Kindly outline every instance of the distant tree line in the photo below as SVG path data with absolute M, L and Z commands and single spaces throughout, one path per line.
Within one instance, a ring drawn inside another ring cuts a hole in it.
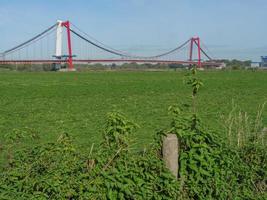
M 226 67 L 226 68 L 236 70 L 241 69 L 245 69 L 251 66 L 251 60 L 242 61 L 240 60 L 234 59 L 230 60 L 226 59 L 221 59 L 223 60 L 215 60 L 218 62 L 225 63 Z
M 103 70 L 176 70 L 186 68 L 191 66 L 173 63 L 158 63 L 154 64 L 150 63 L 138 63 L 132 62 L 134 63 L 114 63 L 110 64 L 104 63 L 91 63 L 79 64 L 75 64 L 75 68 L 79 71 Z M 52 64 L 16 64 L 18 65 L 10 64 L 6 64 L 4 65 L 0 65 L 0 69 L 3 70 L 26 71 L 54 71 L 56 67 Z M 223 59 L 221 60 L 214 60 L 217 62 L 221 63 L 225 63 L 225 68 L 228 69 L 238 70 L 239 69 L 245 69 L 251 66 L 251 61 L 249 60 L 245 61 L 241 61 L 236 59 L 231 60 Z M 66 64 L 61 66 L 61 68 L 66 68 L 67 66 Z M 202 66 L 205 67 L 210 68 L 214 68 L 214 66 Z

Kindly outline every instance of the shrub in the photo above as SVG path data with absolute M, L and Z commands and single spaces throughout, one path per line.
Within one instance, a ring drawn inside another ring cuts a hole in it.
M 92 146 L 89 152 L 81 153 L 74 144 L 72 138 L 67 134 L 60 135 L 56 142 L 39 145 L 23 150 L 16 151 L 9 162 L 9 165 L 4 168 L 0 176 L 0 199 L 104 199 L 174 199 L 178 194 L 178 183 L 171 174 L 165 167 L 159 156 L 153 148 L 136 154 L 130 151 L 129 137 L 133 132 L 136 126 L 135 124 L 127 120 L 123 115 L 116 113 L 112 113 L 108 115 L 107 124 L 105 129 L 103 142 L 97 150 Z

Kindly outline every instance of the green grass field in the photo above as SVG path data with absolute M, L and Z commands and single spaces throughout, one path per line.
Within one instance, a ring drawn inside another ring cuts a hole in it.
M 63 132 L 71 133 L 82 147 L 90 147 L 90 143 L 98 143 L 101 137 L 106 114 L 111 111 L 120 111 L 140 126 L 135 141 L 137 146 L 142 146 L 151 142 L 156 131 L 169 125 L 168 106 L 185 100 L 190 95 L 191 89 L 183 83 L 185 72 L 108 72 L 68 73 L 35 73 L 1 72 L 0 77 L 0 135 L 2 141 L 5 134 L 15 131 L 34 131 L 40 134 L 43 141 L 50 141 Z M 240 71 L 206 71 L 198 73 L 204 83 L 204 87 L 201 88 L 198 101 L 198 110 L 204 121 L 211 128 L 218 131 L 221 127 L 221 115 L 229 113 L 233 99 L 244 111 L 246 111 L 254 117 L 259 104 L 267 101 L 267 72 Z M 267 123 L 267 112 L 265 109 L 263 116 L 265 124 Z

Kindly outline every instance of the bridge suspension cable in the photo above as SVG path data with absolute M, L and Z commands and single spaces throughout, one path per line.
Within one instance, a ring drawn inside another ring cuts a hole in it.
M 59 20 L 57 23 L 51 26 L 39 34 L 36 35 L 27 41 L 20 44 L 1 53 L 0 54 L 0 63 L 27 63 L 31 62 L 40 63 L 67 63 L 71 65 L 72 60 L 77 63 L 108 62 L 137 62 L 166 63 L 189 64 L 197 64 L 200 68 L 202 63 L 209 65 L 217 64 L 214 62 L 209 62 L 213 60 L 206 51 L 207 49 L 200 46 L 200 41 L 199 37 L 189 39 L 177 47 L 173 49 L 155 55 L 149 56 L 136 55 L 113 48 L 97 40 L 68 21 L 64 22 Z M 198 57 L 197 62 L 192 59 L 194 46 L 196 45 L 198 49 L 197 53 Z M 75 55 L 72 55 L 71 46 L 71 32 L 77 43 L 73 43 Z M 50 40 L 53 39 L 55 49 L 50 48 Z M 201 53 L 210 60 L 206 62 L 204 61 L 208 59 L 202 60 L 201 57 Z M 63 25 L 66 28 L 67 32 L 63 33 L 62 29 Z M 56 29 L 56 34 L 51 38 L 50 36 L 54 31 Z M 189 61 L 188 59 L 188 46 L 189 48 Z M 56 50 L 56 54 L 52 54 L 54 50 Z M 32 53 L 32 55 L 28 56 L 28 52 Z M 78 59 L 72 59 L 72 57 L 78 57 Z M 62 43 L 63 38 L 66 42 Z M 44 47 L 45 40 L 47 45 Z M 37 50 L 40 50 L 39 55 Z M 28 51 L 32 49 L 33 47 L 33 51 Z M 71 24 L 72 28 L 68 25 Z M 82 47 L 86 44 L 85 48 Z M 67 48 L 70 51 L 66 51 Z
M 213 60 L 204 50 L 200 47 L 201 52 L 210 60 Z M 197 45 L 198 45 L 196 41 L 193 42 Z
M 213 54 L 214 53 L 210 51 L 206 44 L 202 42 L 202 47 L 204 47 L 206 51 L 207 52 L 209 52 L 207 54 L 212 56 L 208 56 L 213 59 L 210 60 L 216 60 L 217 56 Z
M 96 47 L 101 49 L 107 52 L 120 56 L 128 58 L 139 59 L 154 59 L 162 57 L 170 54 L 181 49 L 190 42 L 190 39 L 185 42 L 181 45 L 171 50 L 157 55 L 151 56 L 144 56 L 132 55 L 121 51 L 116 49 L 111 48 L 104 44 L 94 39 L 97 42 L 93 42 L 92 40 L 86 38 L 72 29 L 70 29 L 71 32 L 85 41 L 95 46 Z M 89 36 L 88 34 L 83 31 L 82 31 L 76 26 L 75 26 L 79 31 L 88 36 Z M 98 43 L 100 44 L 97 44 Z
M 98 43 L 100 47 L 101 46 L 102 46 L 106 48 L 107 49 L 109 49 L 118 53 L 130 56 L 131 55 L 127 53 L 117 49 L 115 49 L 101 42 L 90 35 L 84 31 L 79 28 L 79 27 L 74 24 L 70 22 L 71 25 L 80 32 L 90 38 L 90 41 L 92 41 L 93 39 L 94 43 Z
M 54 28 L 55 28 L 57 24 L 56 24 L 52 25 L 52 26 L 48 28 L 44 31 L 30 39 L 25 42 L 22 43 L 16 46 L 1 53 L 3 55 L 5 55 L 9 53 L 13 52 L 22 48 L 26 46 L 32 42 L 38 40 L 36 39 L 41 39 L 42 37 L 43 36 Z
M 76 32 L 72 29 L 70 29 L 71 32 L 75 34 L 75 35 L 79 37 L 85 41 L 95 46 L 96 47 L 97 47 L 107 52 L 120 56 L 124 57 L 128 57 L 128 55 L 123 54 L 107 48 L 105 47 L 103 47 L 99 45 L 94 42 L 93 42 L 90 40 L 84 37 L 78 33 Z

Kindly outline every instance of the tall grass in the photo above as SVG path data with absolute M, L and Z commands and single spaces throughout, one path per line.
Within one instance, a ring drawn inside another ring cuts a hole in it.
M 255 145 L 259 145 L 266 146 L 267 142 L 267 129 L 266 125 L 263 124 L 263 112 L 265 108 L 266 102 L 265 102 L 261 105 L 259 105 L 257 110 L 256 113 L 256 117 L 251 117 L 246 111 L 242 111 L 236 104 L 233 100 L 232 102 L 232 108 L 228 115 L 224 115 L 222 116 L 223 126 L 224 126 L 227 137 L 228 143 L 230 146 L 240 148 L 244 146 L 252 143 Z

